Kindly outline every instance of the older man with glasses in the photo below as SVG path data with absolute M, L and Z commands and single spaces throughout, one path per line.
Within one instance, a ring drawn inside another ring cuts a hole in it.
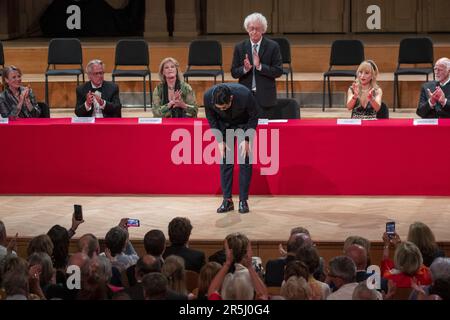
M 86 67 L 86 71 L 90 81 L 81 85 L 76 89 L 77 101 L 75 113 L 78 117 L 94 117 L 98 118 L 121 117 L 121 104 L 119 96 L 119 88 L 115 83 L 104 80 L 104 63 L 100 60 L 91 60 Z

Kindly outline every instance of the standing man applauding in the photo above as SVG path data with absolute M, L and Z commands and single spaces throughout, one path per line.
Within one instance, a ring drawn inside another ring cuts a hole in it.
M 237 44 L 234 50 L 233 60 L 231 71 L 233 78 L 238 79 L 240 83 L 250 89 L 255 96 L 260 107 L 273 107 L 277 105 L 276 83 L 275 79 L 282 75 L 282 59 L 279 45 L 274 41 L 263 36 L 267 29 L 267 20 L 261 13 L 252 13 L 244 20 L 244 27 L 249 35 L 249 39 L 243 41 Z

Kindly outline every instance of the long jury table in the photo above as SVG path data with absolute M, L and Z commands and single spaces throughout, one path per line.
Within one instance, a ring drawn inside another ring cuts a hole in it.
M 136 118 L 111 119 L 97 119 L 96 123 L 72 123 L 70 118 L 54 119 L 21 119 L 0 125 L 1 148 L 0 159 L 0 194 L 221 194 L 219 164 L 207 164 L 202 156 L 212 144 L 203 136 L 209 127 L 206 119 L 163 119 L 162 124 L 140 124 Z M 254 166 L 250 194 L 285 195 L 425 195 L 450 196 L 450 120 L 440 119 L 438 125 L 413 125 L 413 119 L 400 119 L 365 121 L 360 125 L 339 125 L 336 119 L 307 119 L 258 125 L 258 138 L 264 131 L 270 141 L 268 158 L 258 157 L 258 162 Z M 261 175 L 261 168 L 275 168 L 278 144 L 278 169 L 275 175 Z M 178 155 L 191 160 L 181 164 L 174 163 L 173 153 L 182 147 L 186 147 Z M 233 192 L 238 193 L 238 167 L 235 167 Z M 178 138 L 172 138 L 176 129 L 185 129 L 177 132 Z M 262 147 L 260 138 L 256 145 Z

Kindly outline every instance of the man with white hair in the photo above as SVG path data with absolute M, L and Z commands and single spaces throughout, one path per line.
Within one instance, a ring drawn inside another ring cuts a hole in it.
M 450 59 L 443 57 L 436 61 L 434 68 L 434 72 L 436 81 L 431 81 L 426 83 L 422 86 L 419 104 L 416 113 L 423 118 L 450 118 Z
M 250 89 L 255 96 L 260 107 L 272 107 L 277 105 L 276 84 L 275 79 L 282 75 L 282 59 L 279 45 L 274 41 L 263 36 L 267 29 L 267 20 L 261 13 L 252 13 L 244 20 L 244 29 L 249 33 L 249 38 L 239 43 L 235 46 L 231 70 L 233 78 L 238 79 L 240 83 Z

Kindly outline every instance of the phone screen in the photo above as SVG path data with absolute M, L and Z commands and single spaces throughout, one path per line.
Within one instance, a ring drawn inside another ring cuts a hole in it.
M 395 231 L 395 222 L 387 222 L 386 225 L 386 232 L 390 237 L 394 235 Z
M 128 219 L 127 226 L 130 227 L 138 227 L 140 226 L 140 222 L 139 219 Z
M 74 215 L 76 220 L 79 221 L 83 220 L 82 210 L 82 206 L 80 205 L 76 205 L 75 203 L 74 208 Z

